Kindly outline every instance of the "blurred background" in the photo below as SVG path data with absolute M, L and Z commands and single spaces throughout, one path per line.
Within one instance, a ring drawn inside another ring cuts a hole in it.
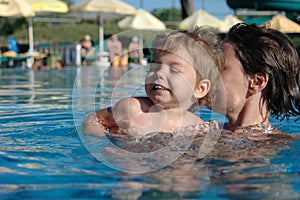
M 117 24 L 128 14 L 115 15 L 101 11 L 101 19 L 95 11 L 90 12 L 94 15 L 88 15 L 77 7 L 93 0 L 79 1 L 81 0 L 58 0 L 67 4 L 67 10 L 59 12 L 43 10 L 36 11 L 35 16 L 22 16 L 22 14 L 10 16 L 4 16 L 4 11 L 1 10 L 1 6 L 15 0 L 0 0 L 0 41 L 1 53 L 5 52 L 10 44 L 9 38 L 13 38 L 18 48 L 18 53 L 25 53 L 30 50 L 40 53 L 46 54 L 51 65 L 53 65 L 53 57 L 62 59 L 65 65 L 75 65 L 75 45 L 79 43 L 85 35 L 89 35 L 93 40 L 96 45 L 110 37 L 113 34 L 118 34 L 127 30 L 137 30 L 137 27 L 121 27 Z M 284 16 L 290 22 L 282 21 L 272 23 L 279 24 L 275 28 L 288 33 L 298 49 L 300 45 L 299 35 L 300 31 L 299 21 L 300 19 L 300 0 L 287 1 L 281 0 L 250 0 L 246 1 L 230 0 L 128 0 L 124 0 L 123 2 L 133 7 L 137 10 L 143 9 L 148 12 L 162 22 L 166 29 L 188 29 L 194 26 L 206 24 L 215 26 L 219 30 L 220 34 L 226 33 L 230 26 L 240 21 L 248 23 L 256 23 L 257 25 L 268 23 L 276 15 Z M 141 34 L 142 46 L 145 47 L 150 43 L 153 37 L 153 33 L 149 32 L 150 28 Z M 135 34 L 131 32 L 123 33 L 119 38 L 126 48 Z M 290 23 L 294 23 L 291 30 L 286 30 L 282 25 L 286 26 Z M 189 21 L 185 18 L 191 17 L 194 13 L 195 17 Z M 36 0 L 17 0 L 20 1 L 34 2 Z M 102 28 L 102 34 L 99 28 L 100 21 Z M 105 44 L 103 44 L 102 51 L 106 50 Z M 143 30 L 144 23 L 138 30 Z M 98 2 L 106 2 L 104 1 L 98 0 Z

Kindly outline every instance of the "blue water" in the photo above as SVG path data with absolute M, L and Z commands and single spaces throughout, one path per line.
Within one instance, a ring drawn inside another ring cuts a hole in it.
M 180 164 L 147 173 L 126 173 L 110 167 L 105 162 L 101 162 L 91 154 L 89 149 L 82 139 L 80 124 L 87 114 L 96 109 L 113 104 L 117 99 L 131 95 L 143 95 L 143 88 L 141 84 L 143 79 L 143 72 L 127 73 L 121 82 L 114 82 L 125 72 L 121 71 L 110 71 L 92 67 L 72 68 L 61 71 L 36 71 L 0 70 L 0 199 L 300 199 L 300 193 L 300 140 L 288 142 L 279 138 L 255 144 L 243 139 L 227 139 L 218 155 L 192 161 L 182 160 Z M 273 124 L 278 128 L 296 136 L 300 131 L 300 122 L 288 121 L 279 122 L 272 119 Z M 212 114 L 205 109 L 201 114 L 203 118 L 208 118 Z

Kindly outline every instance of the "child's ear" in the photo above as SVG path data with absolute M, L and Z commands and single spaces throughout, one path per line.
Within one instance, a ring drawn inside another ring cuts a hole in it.
M 200 82 L 195 88 L 194 93 L 195 98 L 200 99 L 198 98 L 202 98 L 208 94 L 210 87 L 210 81 L 207 79 L 205 79 L 201 81 Z
M 252 75 L 249 80 L 249 91 L 251 94 L 255 94 L 263 90 L 266 86 L 269 80 L 269 78 L 267 74 L 263 73 L 257 73 L 253 75 Z

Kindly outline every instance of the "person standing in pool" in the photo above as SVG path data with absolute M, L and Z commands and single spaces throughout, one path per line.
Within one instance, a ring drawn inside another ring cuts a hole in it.
M 85 35 L 83 39 L 80 41 L 81 45 L 81 55 L 82 57 L 86 57 L 89 56 L 94 55 L 94 50 L 93 45 L 94 47 L 94 42 L 92 41 L 91 36 L 87 34 L 88 35 Z
M 112 35 L 107 41 L 107 49 L 109 53 L 109 57 L 110 61 L 111 62 L 113 66 L 119 66 L 120 62 L 120 58 L 122 55 L 122 44 L 120 40 L 119 39 L 117 34 L 112 34 Z
M 84 134 L 110 133 L 131 135 L 132 136 L 145 135 L 152 132 L 175 132 L 184 127 L 202 124 L 207 125 L 203 120 L 194 114 L 191 110 L 196 107 L 210 104 L 213 97 L 213 91 L 219 77 L 219 68 L 222 64 L 222 54 L 218 53 L 220 41 L 217 35 L 210 28 L 200 27 L 191 32 L 185 31 L 175 31 L 168 33 L 157 35 L 152 44 L 153 50 L 152 62 L 150 64 L 150 68 L 145 80 L 145 90 L 148 97 L 131 97 L 120 100 L 113 108 L 105 108 L 96 112 L 96 116 L 91 114 L 84 123 Z
M 222 48 L 224 52 L 225 60 L 225 65 L 221 75 L 225 89 L 226 103 L 226 113 L 222 113 L 228 118 L 228 124 L 226 129 L 236 132 L 242 132 L 254 130 L 266 133 L 279 133 L 280 131 L 276 130 L 270 125 L 269 118 L 271 114 L 278 119 L 289 119 L 293 116 L 299 116 L 300 112 L 300 98 L 299 94 L 300 70 L 299 57 L 295 47 L 290 40 L 287 35 L 279 31 L 262 26 L 250 25 L 243 23 L 239 23 L 230 29 L 225 38 Z M 213 107 L 218 113 L 218 106 Z M 223 101 L 220 97 L 218 102 Z M 223 96 L 219 94 L 219 97 Z
M 142 59 L 143 59 L 143 53 L 141 48 L 140 47 L 139 38 L 136 36 L 135 35 L 132 39 L 132 40 L 129 44 L 128 48 L 129 54 L 129 63 L 136 63 L 140 64 Z

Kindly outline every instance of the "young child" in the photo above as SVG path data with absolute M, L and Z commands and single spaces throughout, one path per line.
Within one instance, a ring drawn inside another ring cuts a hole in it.
M 84 134 L 103 135 L 103 133 L 110 134 L 124 134 L 132 136 L 141 136 L 153 132 L 175 132 L 184 127 L 202 124 L 205 124 L 203 120 L 194 114 L 191 109 L 203 105 L 208 106 L 212 97 L 211 90 L 214 89 L 219 73 L 219 69 L 221 65 L 222 57 L 218 50 L 219 41 L 217 36 L 210 28 L 200 27 L 191 32 L 185 31 L 175 31 L 168 33 L 157 35 L 152 44 L 153 52 L 150 68 L 145 80 L 145 90 L 148 97 L 132 97 L 123 99 L 116 103 L 113 107 L 105 108 L 98 111 L 93 115 L 89 116 L 84 123 Z

